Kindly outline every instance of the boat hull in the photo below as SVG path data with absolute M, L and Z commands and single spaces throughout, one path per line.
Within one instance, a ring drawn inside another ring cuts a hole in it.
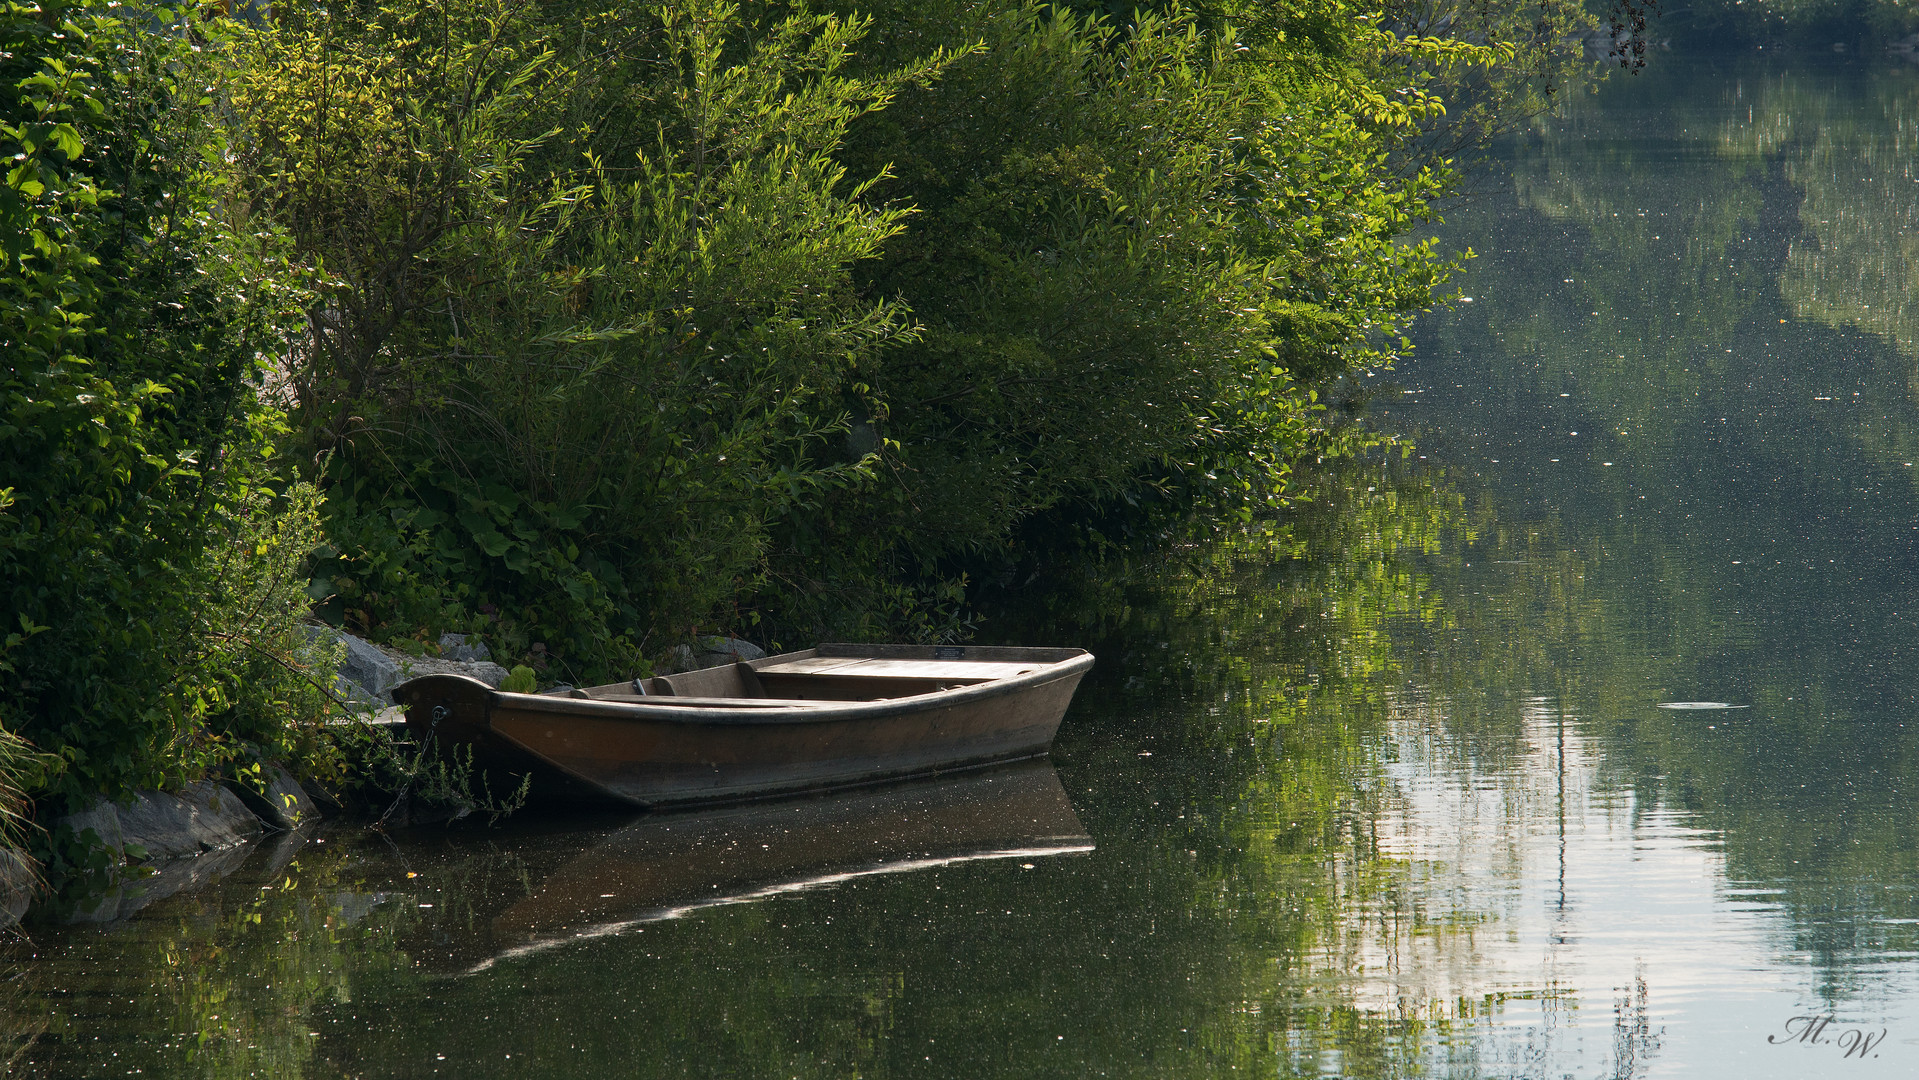
M 432 737 L 440 748 L 470 747 L 476 764 L 491 772 L 534 773 L 534 790 L 543 796 L 645 807 L 711 804 L 769 797 L 803 791 L 849 787 L 1045 755 L 1074 692 L 1093 658 L 1077 651 L 1067 659 L 1042 665 L 1028 673 L 888 700 L 793 702 L 791 708 L 767 699 L 741 700 L 736 708 L 704 698 L 701 705 L 675 704 L 672 697 L 609 701 L 504 693 L 458 676 L 431 676 L 409 682 L 397 690 L 415 734 Z M 760 662 L 777 666 L 786 656 Z

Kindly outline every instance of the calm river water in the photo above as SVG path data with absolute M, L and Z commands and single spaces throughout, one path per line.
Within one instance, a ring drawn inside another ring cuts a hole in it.
M 995 635 L 1094 648 L 1102 661 L 1063 725 L 1054 762 L 840 797 L 705 814 L 373 835 L 341 827 L 205 862 L 210 887 L 153 901 L 117 921 L 35 926 L 6 956 L 0 1006 L 14 1073 L 31 1076 L 586 1077 L 1881 1077 L 1919 1074 L 1919 375 L 1919 70 L 1761 60 L 1667 63 L 1579 100 L 1517 144 L 1486 197 L 1452 216 L 1443 237 L 1477 250 L 1461 304 L 1421 325 L 1419 359 L 1375 383 L 1373 422 L 1418 440 L 1412 458 L 1345 468 L 1316 481 L 1320 500 L 1271 534 L 1231 536 L 1164 565 L 1061 589 L 1031 622 L 989 627 Z

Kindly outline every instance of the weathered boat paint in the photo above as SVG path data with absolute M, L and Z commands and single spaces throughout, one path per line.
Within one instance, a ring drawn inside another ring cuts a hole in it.
M 571 691 L 567 696 L 509 693 L 460 676 L 436 675 L 410 681 L 395 690 L 412 731 L 443 749 L 470 747 L 476 764 L 490 771 L 535 775 L 534 790 L 544 797 L 648 807 L 726 802 L 872 783 L 1045 755 L 1078 682 L 1094 661 L 1084 650 L 981 647 L 823 645 L 814 649 L 688 673 Z

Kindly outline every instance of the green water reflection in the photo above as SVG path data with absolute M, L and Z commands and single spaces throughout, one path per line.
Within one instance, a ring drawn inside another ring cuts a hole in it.
M 1438 329 L 1395 414 L 1419 422 L 1443 409 L 1472 419 L 1424 426 L 1429 457 L 1455 461 L 1500 516 L 1477 557 L 1562 565 L 1557 586 L 1519 567 L 1505 581 L 1470 579 L 1504 602 L 1469 605 L 1481 627 L 1463 641 L 1431 643 L 1440 668 L 1474 667 L 1466 693 L 1553 691 L 1607 735 L 1615 780 L 1674 802 L 1723 835 L 1730 877 L 1772 883 L 1793 919 L 1795 947 L 1817 959 L 1824 993 L 1843 994 L 1853 968 L 1911 952 L 1914 903 L 1915 616 L 1919 489 L 1919 309 L 1912 305 L 1919 71 L 1749 66 L 1652 73 L 1531 141 L 1514 162 L 1511 190 L 1458 219 L 1464 231 L 1492 238 L 1474 269 L 1474 303 Z M 1754 708 L 1717 726 L 1644 708 L 1662 697 L 1728 699 Z
M 1416 433 L 1420 457 L 1349 465 L 1320 476 L 1315 500 L 1272 531 L 1230 535 L 1153 563 L 1062 580 L 989 628 L 1007 639 L 1091 647 L 1101 658 L 1063 727 L 1052 769 L 1006 771 L 787 807 L 636 821 L 522 820 L 505 829 L 379 837 L 343 830 L 254 852 L 207 888 L 161 899 L 112 924 L 37 925 L 12 950 L 1 1004 L 13 1072 L 33 1076 L 1719 1076 L 1908 1075 L 1919 1060 L 1919 717 L 1913 717 L 1919 521 L 1919 310 L 1911 304 L 1919 79 L 1912 71 L 1750 65 L 1649 72 L 1577 103 L 1516 146 L 1498 191 L 1454 216 L 1448 235 L 1479 250 L 1460 308 L 1424 326 L 1421 357 L 1374 398 L 1375 423 Z M 1767 1044 L 1791 1015 L 1890 1033 L 1868 1061 L 1825 1047 Z M 1664 700 L 1721 700 L 1749 709 L 1685 713 L 1656 708 Z

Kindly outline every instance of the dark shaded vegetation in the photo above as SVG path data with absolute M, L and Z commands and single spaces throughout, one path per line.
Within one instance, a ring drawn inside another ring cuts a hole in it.
M 1501 47 L 1399 38 L 1336 6 L 1321 16 L 1341 47 L 1298 51 L 1277 31 L 1248 41 L 1181 10 L 1120 22 L 1031 5 L 925 6 L 828 16 L 696 5 L 672 16 L 481 4 L 290 18 L 240 44 L 256 210 L 281 220 L 306 260 L 326 269 L 310 340 L 287 361 L 301 448 L 325 486 L 335 558 L 319 571 L 347 625 L 381 639 L 467 630 L 523 655 L 537 642 L 556 679 L 613 676 L 695 633 L 722 628 L 784 643 L 827 637 L 945 639 L 965 633 L 964 571 L 1002 558 L 1035 514 L 1172 495 L 1181 509 L 1280 505 L 1295 460 L 1327 449 L 1315 388 L 1344 373 L 1391 360 L 1399 321 L 1428 304 L 1451 264 L 1430 246 L 1399 243 L 1452 184 L 1450 166 L 1420 140 L 1442 119 L 1441 94 L 1517 54 Z M 394 95 L 416 104 L 418 122 L 384 111 Z
M 1401 354 L 1403 322 L 1433 302 L 1456 263 L 1433 245 L 1405 242 L 1455 189 L 1457 164 L 1583 74 L 1570 41 L 1591 22 L 1571 5 L 1161 6 L 902 4 L 826 11 L 694 2 L 647 12 L 520 0 L 285 7 L 252 22 L 87 4 L 7 7 L 7 372 L 0 521 L 5 726 L 39 749 L 16 754 L 23 786 L 62 805 L 99 793 L 173 784 L 263 751 L 326 783 L 344 783 L 348 756 L 325 723 L 341 713 L 298 626 L 313 614 L 414 653 L 463 631 L 550 681 L 619 678 L 702 632 L 736 632 L 778 647 L 830 637 L 950 640 L 973 632 L 980 588 L 1261 518 L 1303 496 L 1301 468 L 1380 442 L 1326 405 Z
M 1439 297 L 1456 259 L 1409 237 L 1455 188 L 1455 154 L 1470 152 L 1578 74 L 1574 8 L 1296 6 L 1110 13 L 1014 2 L 812 10 L 689 0 L 653 10 L 519 0 L 275 6 L 271 19 L 83 2 L 5 8 L 6 259 L 0 433 L 0 724 L 24 738 L 15 770 L 45 809 L 221 772 L 262 753 L 330 789 L 366 772 L 301 622 L 316 616 L 417 655 L 448 631 L 480 635 L 501 661 L 574 683 L 627 676 L 702 632 L 736 632 L 778 647 L 824 638 L 950 640 L 972 632 L 978 580 L 1062 552 L 1136 550 L 1220 519 L 1254 521 L 1302 495 L 1300 467 L 1374 442 L 1325 408 L 1328 389 L 1399 356 L 1404 322 Z
M 284 349 L 301 277 L 266 239 L 240 235 L 222 218 L 217 131 L 206 119 L 205 92 L 165 22 L 150 32 L 99 5 L 43 10 L 9 3 L 0 26 L 0 99 L 6 102 L 0 136 L 12 168 L 0 197 L 6 247 L 0 274 L 0 509 L 0 722 L 42 750 L 23 759 L 28 788 L 70 798 L 103 788 L 175 783 L 231 759 L 241 739 L 288 753 L 324 697 L 282 666 L 294 647 L 306 552 L 317 540 L 316 493 L 283 477 L 273 464 L 285 426 L 258 393 L 264 358 Z

